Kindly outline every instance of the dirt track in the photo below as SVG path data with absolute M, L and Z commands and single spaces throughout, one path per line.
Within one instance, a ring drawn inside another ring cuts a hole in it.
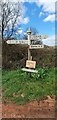
M 6 103 L 2 105 L 2 117 L 5 118 L 55 118 L 55 99 L 51 99 L 48 95 L 48 99 L 39 101 L 35 101 L 28 103 L 24 105 L 19 105 L 13 104 L 9 103 L 11 104 L 6 104 Z

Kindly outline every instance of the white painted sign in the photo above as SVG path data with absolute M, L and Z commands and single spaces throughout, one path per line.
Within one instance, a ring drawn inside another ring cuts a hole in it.
M 31 35 L 31 40 L 40 40 L 45 39 L 49 36 L 45 35 L 41 35 L 35 34 L 37 35 Z
M 22 72 L 23 71 L 31 73 L 38 73 L 38 71 L 33 69 L 22 68 Z
M 42 39 L 46 39 L 48 37 L 46 35 L 42 36 L 44 35 L 30 35 L 32 36 L 28 35 L 28 40 L 7 40 L 6 43 L 9 44 L 28 44 L 28 45 L 36 43 L 34 44 L 37 44 L 40 40 L 40 43 Z M 42 48 L 41 46 L 40 48 Z M 37 42 L 37 40 L 38 40 L 38 41 Z M 37 47 L 36 46 L 36 48 L 37 48 Z
M 7 40 L 7 42 L 6 40 L 7 44 L 28 44 L 28 40 Z
M 31 45 L 30 44 L 29 49 L 35 49 L 44 48 L 44 45 Z
M 28 49 L 28 60 L 31 60 L 31 51 L 29 50 L 34 49 L 39 49 L 44 48 L 44 45 L 42 43 L 42 39 L 45 39 L 49 36 L 43 35 L 33 35 L 30 29 L 29 29 L 26 34 L 28 35 L 28 40 L 9 40 L 5 42 L 8 44 L 24 44 L 25 46 L 25 44 L 29 46 Z

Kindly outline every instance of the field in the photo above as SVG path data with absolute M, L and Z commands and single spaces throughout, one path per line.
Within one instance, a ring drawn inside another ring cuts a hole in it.
M 12 101 L 14 103 L 19 104 L 23 104 L 30 101 L 40 99 L 46 98 L 48 95 L 52 97 L 56 96 L 55 95 L 55 68 L 47 68 L 47 67 L 45 68 L 37 67 L 38 71 L 38 74 L 32 74 L 30 78 L 30 75 L 25 72 L 22 72 L 21 69 L 14 70 L 8 71 L 3 71 L 3 79 L 2 83 L 3 95 L 3 102 L 7 101 L 8 102 Z

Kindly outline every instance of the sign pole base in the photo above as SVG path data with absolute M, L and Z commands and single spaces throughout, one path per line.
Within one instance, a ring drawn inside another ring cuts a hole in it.
M 29 48 L 28 49 L 28 60 L 32 60 L 31 52 Z

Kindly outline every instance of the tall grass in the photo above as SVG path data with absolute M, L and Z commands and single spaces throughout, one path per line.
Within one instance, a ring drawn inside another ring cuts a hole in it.
M 25 103 L 33 100 L 37 100 L 45 98 L 47 95 L 50 95 L 52 98 L 55 94 L 55 68 L 49 68 L 45 67 L 47 68 L 42 68 L 38 66 L 37 67 L 38 72 L 37 74 L 33 74 L 33 72 L 30 78 L 30 75 L 25 72 L 21 71 L 21 69 L 14 70 L 8 71 L 3 70 L 2 75 L 3 73 L 2 77 L 3 81 L 2 79 L 2 84 L 3 98 L 3 102 L 12 102 L 18 104 L 25 104 Z M 57 71 L 57 68 L 56 69 Z

